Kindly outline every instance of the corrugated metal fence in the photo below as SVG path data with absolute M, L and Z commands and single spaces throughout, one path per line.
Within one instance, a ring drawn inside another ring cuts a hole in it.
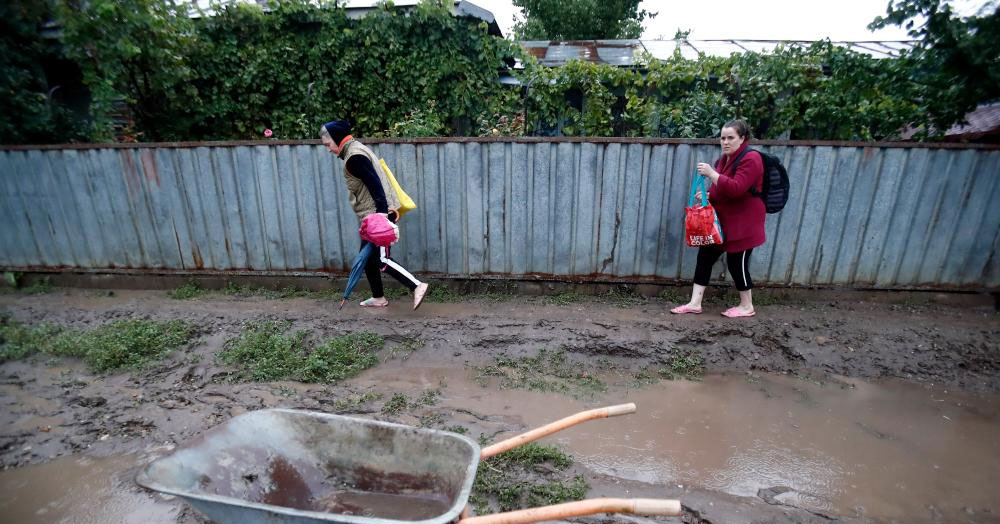
M 0 150 L 0 265 L 9 268 L 57 267 L 92 268 L 307 270 L 344 271 L 358 248 L 357 221 L 347 203 L 341 162 L 313 142 L 275 142 L 24 148 Z M 719 148 L 710 141 L 603 139 L 593 140 L 525 139 L 514 141 L 447 139 L 372 143 L 420 207 L 402 221 L 402 240 L 393 255 L 412 270 L 465 276 L 478 274 L 692 278 L 695 250 L 683 245 L 683 210 L 696 163 L 715 159 Z M 777 284 L 897 287 L 1000 287 L 1000 149 L 876 144 L 768 142 L 760 146 L 784 159 L 793 189 L 785 211 L 767 218 L 767 244 L 754 252 L 751 269 L 756 281 Z

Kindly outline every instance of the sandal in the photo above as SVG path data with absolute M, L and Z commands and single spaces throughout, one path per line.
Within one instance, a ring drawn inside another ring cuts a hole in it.
M 365 300 L 358 304 L 362 307 L 387 307 L 389 303 L 388 300 L 383 297 L 379 298 L 372 297 Z
M 687 304 L 678 306 L 670 310 L 671 313 L 676 314 L 702 314 L 702 308 L 695 308 Z
M 722 315 L 730 318 L 734 318 L 751 317 L 755 315 L 755 309 L 748 312 L 744 311 L 737 306 L 728 309 L 722 313 Z

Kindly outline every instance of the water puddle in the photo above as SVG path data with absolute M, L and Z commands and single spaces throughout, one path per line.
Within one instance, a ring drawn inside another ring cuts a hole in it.
M 179 506 L 146 492 L 134 484 L 133 478 L 142 461 L 137 455 L 102 459 L 75 457 L 61 458 L 45 464 L 0 472 L 0 513 L 4 522 L 24 524 L 171 524 L 176 522 Z
M 584 409 L 626 402 L 636 402 L 639 412 L 605 421 L 592 421 L 542 440 L 559 445 L 595 473 L 654 485 L 715 490 L 829 514 L 880 520 L 968 521 L 1000 512 L 1000 396 L 968 393 L 946 388 L 898 381 L 868 382 L 846 379 L 821 384 L 781 375 L 712 375 L 699 382 L 682 381 L 666 382 L 638 389 L 614 386 L 597 398 L 581 400 L 562 395 L 481 386 L 467 369 L 422 366 L 410 360 L 387 362 L 352 381 L 352 385 L 383 391 L 406 391 L 414 398 L 426 389 L 440 389 L 438 404 L 422 408 L 448 413 L 447 425 L 478 426 L 496 441 Z M 23 523 L 175 523 L 183 505 L 143 491 L 134 484 L 134 475 L 150 457 L 135 455 L 105 459 L 67 457 L 42 465 L 0 472 L 0 513 L 5 521 Z M 313 507 L 371 507 L 348 489 L 308 503 Z M 52 424 L 56 420 L 22 419 L 21 425 Z M 427 505 L 427 513 L 438 511 L 435 500 L 422 500 Z
M 364 383 L 425 388 L 445 384 L 440 407 L 463 409 L 509 421 L 522 421 L 525 430 L 586 408 L 623 402 L 636 402 L 639 412 L 609 421 L 594 421 L 549 437 L 544 442 L 558 443 L 593 471 L 621 478 L 655 484 L 695 486 L 742 496 L 756 496 L 818 512 L 882 519 L 949 517 L 968 519 L 969 513 L 1000 512 L 1000 396 L 968 393 L 899 381 L 872 383 L 850 379 L 822 384 L 779 375 L 713 375 L 699 382 L 682 381 L 666 382 L 640 389 L 613 389 L 594 401 L 580 401 L 565 396 L 482 387 L 471 380 L 472 373 L 442 368 L 407 367 L 404 374 L 382 365 L 362 377 Z M 503 432 L 495 440 L 513 435 Z

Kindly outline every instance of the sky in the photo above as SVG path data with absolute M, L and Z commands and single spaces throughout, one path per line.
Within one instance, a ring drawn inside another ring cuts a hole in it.
M 672 39 L 677 29 L 690 30 L 689 40 L 728 39 L 816 40 L 827 38 L 837 41 L 852 40 L 910 40 L 903 28 L 893 26 L 872 33 L 866 27 L 874 18 L 885 14 L 888 0 L 644 0 L 639 8 L 659 13 L 655 18 L 644 22 L 643 39 Z M 505 37 L 511 34 L 514 16 L 520 16 L 520 10 L 514 7 L 510 0 L 470 0 L 474 4 L 492 11 Z M 984 0 L 954 0 L 950 3 L 961 15 L 972 15 L 984 4 Z

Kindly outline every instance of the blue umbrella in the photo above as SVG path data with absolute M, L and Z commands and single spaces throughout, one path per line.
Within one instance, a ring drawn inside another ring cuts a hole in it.
M 340 305 L 341 310 L 358 282 L 359 282 L 368 258 L 371 254 L 373 250 L 373 244 L 370 242 L 366 242 L 353 261 L 352 267 L 344 292 L 343 298 Z

